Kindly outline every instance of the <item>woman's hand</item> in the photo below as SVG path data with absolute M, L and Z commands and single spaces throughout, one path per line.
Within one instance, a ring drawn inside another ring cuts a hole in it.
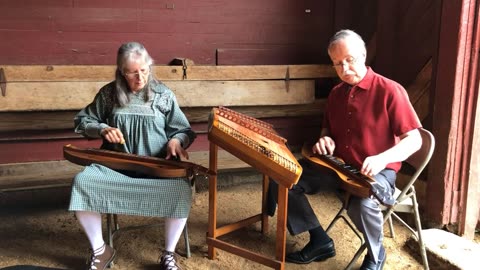
M 125 142 L 123 135 L 123 133 L 117 128 L 112 127 L 108 127 L 103 129 L 102 128 L 100 135 L 108 141 L 108 142 L 113 143 L 117 143 L 124 144 Z
M 324 137 L 320 137 L 318 141 L 314 144 L 312 149 L 313 153 L 319 154 L 322 155 L 332 155 L 335 149 L 335 143 L 331 137 L 327 136 L 322 136 Z
M 179 157 L 181 161 L 182 160 L 187 160 L 189 159 L 188 152 L 182 148 L 181 144 L 179 140 L 175 138 L 171 138 L 173 139 L 170 139 L 167 145 L 167 152 L 166 159 L 170 159 L 173 157 Z

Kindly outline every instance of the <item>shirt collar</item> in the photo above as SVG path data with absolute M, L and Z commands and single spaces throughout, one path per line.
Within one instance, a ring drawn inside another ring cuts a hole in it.
M 373 70 L 369 67 L 367 67 L 367 71 L 365 76 L 364 77 L 356 86 L 361 89 L 366 90 L 371 89 L 371 86 L 373 82 L 374 74 L 375 74 Z

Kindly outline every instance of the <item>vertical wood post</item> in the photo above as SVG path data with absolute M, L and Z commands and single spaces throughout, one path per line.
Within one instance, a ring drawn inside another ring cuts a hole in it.
M 474 232 L 475 225 L 470 225 L 471 221 L 466 219 L 467 215 L 473 215 L 474 219 L 478 219 L 479 187 L 478 173 L 472 174 L 471 168 L 476 168 L 478 164 L 471 163 L 478 159 L 475 149 L 478 149 L 478 134 L 474 133 L 475 119 L 478 115 L 477 109 L 478 99 L 478 73 L 477 69 L 478 55 L 478 42 L 473 41 L 478 38 L 478 23 L 476 18 L 478 14 L 478 1 L 461 0 L 463 1 L 442 1 L 439 31 L 437 67 L 434 85 L 435 93 L 433 97 L 433 126 L 432 131 L 438 142 L 436 150 L 431 160 L 428 173 L 427 202 L 426 213 L 428 218 L 440 225 L 460 222 L 459 234 L 471 238 Z M 475 209 L 470 208 L 476 204 Z

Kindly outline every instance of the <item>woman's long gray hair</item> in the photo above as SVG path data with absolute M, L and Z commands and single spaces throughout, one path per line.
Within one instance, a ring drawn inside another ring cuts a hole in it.
M 116 106 L 122 107 L 129 103 L 130 100 L 128 95 L 129 89 L 126 79 L 124 76 L 124 69 L 127 62 L 133 59 L 138 58 L 143 58 L 144 62 L 148 65 L 150 69 L 153 64 L 153 60 L 143 45 L 137 42 L 129 42 L 121 45 L 119 49 L 117 55 L 117 67 L 115 75 L 116 93 L 116 99 L 114 102 Z M 149 100 L 152 92 L 152 82 L 155 81 L 151 71 L 148 76 L 147 82 L 145 87 L 146 89 L 144 97 L 146 102 Z

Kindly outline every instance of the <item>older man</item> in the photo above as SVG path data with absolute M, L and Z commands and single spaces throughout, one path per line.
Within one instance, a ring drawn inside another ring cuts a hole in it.
M 314 145 L 312 150 L 316 153 L 334 155 L 357 168 L 364 174 L 375 178 L 381 196 L 367 198 L 351 197 L 348 214 L 366 240 L 368 251 L 360 269 L 382 269 L 386 259 L 386 254 L 383 244 L 383 217 L 379 204 L 384 203 L 377 198 L 392 201 L 396 176 L 402 162 L 419 149 L 422 143 L 419 131 L 421 124 L 411 104 L 404 88 L 399 84 L 374 72 L 371 68 L 366 66 L 366 47 L 361 37 L 352 30 L 341 30 L 331 38 L 328 48 L 328 52 L 338 76 L 343 81 L 333 88 L 329 96 L 319 139 Z M 303 161 L 304 171 L 298 183 L 289 191 L 287 224 L 290 233 L 294 235 L 308 231 L 310 235 L 310 241 L 302 250 L 288 254 L 285 259 L 289 262 L 303 264 L 327 259 L 336 255 L 334 243 L 321 226 L 305 194 L 312 194 L 329 189 L 336 189 L 339 183 L 338 178 L 331 170 L 320 170 L 311 168 Z

